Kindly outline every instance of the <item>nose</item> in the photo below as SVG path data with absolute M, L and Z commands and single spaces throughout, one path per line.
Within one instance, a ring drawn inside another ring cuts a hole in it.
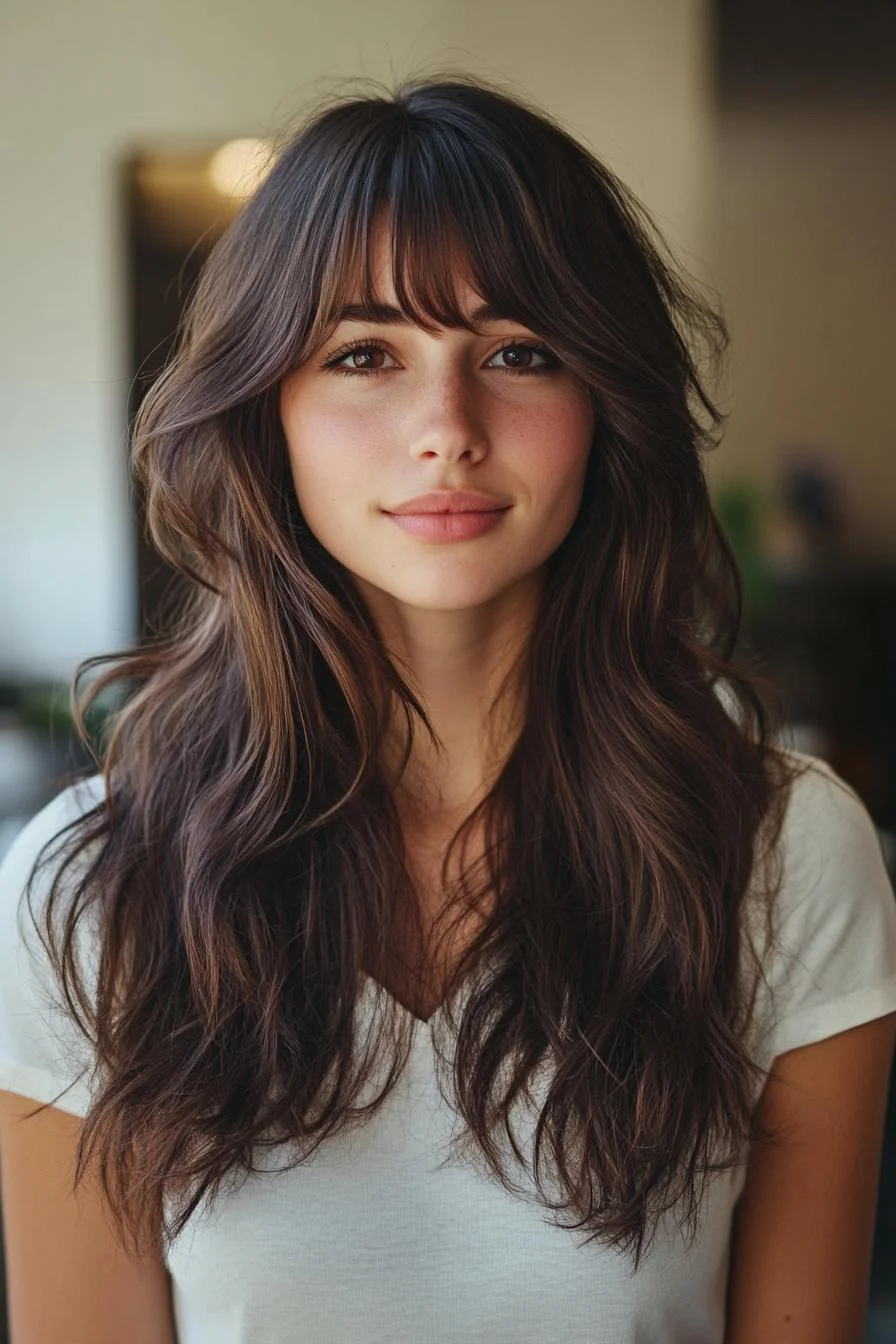
M 488 440 L 483 411 L 475 388 L 464 370 L 455 366 L 439 372 L 432 371 L 422 380 L 415 393 L 411 424 L 410 443 L 413 456 L 422 461 L 437 458 L 450 462 L 465 458 L 472 462 L 478 461 L 488 450 Z

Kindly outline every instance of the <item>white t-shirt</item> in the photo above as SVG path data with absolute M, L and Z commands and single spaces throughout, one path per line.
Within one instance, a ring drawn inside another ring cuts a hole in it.
M 746 1176 L 743 1165 L 713 1180 L 698 1235 L 689 1249 L 669 1218 L 635 1274 L 627 1256 L 551 1224 L 549 1212 L 526 1194 L 512 1195 L 466 1160 L 443 1161 L 458 1119 L 439 1088 L 432 1031 L 442 1014 L 426 1024 L 413 1019 L 416 1034 L 408 1066 L 384 1107 L 367 1125 L 323 1144 L 306 1164 L 279 1173 L 276 1152 L 261 1155 L 262 1172 L 220 1196 L 210 1212 L 199 1210 L 167 1253 L 180 1344 L 493 1344 L 721 1344 L 732 1210 Z M 797 781 L 789 801 L 782 841 L 784 872 L 780 901 L 782 949 L 769 964 L 772 993 L 761 997 L 755 1017 L 755 1054 L 765 1070 L 779 1054 L 896 1010 L 896 905 L 873 822 L 860 800 L 824 762 Z M 29 823 L 0 864 L 0 1086 L 46 1102 L 68 1087 L 58 1106 L 84 1115 L 90 1094 L 78 1074 L 89 1062 L 84 1043 L 60 1008 L 50 1006 L 47 964 L 27 917 L 16 919 L 25 880 L 41 843 L 102 795 L 102 777 L 96 776 L 61 793 Z M 372 1015 L 378 987 L 367 977 L 357 1011 Z

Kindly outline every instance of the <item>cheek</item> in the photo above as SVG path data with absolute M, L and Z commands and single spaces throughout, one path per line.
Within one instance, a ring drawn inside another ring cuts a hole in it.
M 344 492 L 345 485 L 364 476 L 366 467 L 373 468 L 377 460 L 378 437 L 368 418 L 338 408 L 306 406 L 299 414 L 288 414 L 284 419 L 284 427 L 293 478 L 298 491 L 323 490 L 338 483 Z
M 547 498 L 561 499 L 571 496 L 579 497 L 593 436 L 594 414 L 589 404 L 575 399 L 533 411 L 522 424 L 519 442 L 524 446 L 527 473 Z

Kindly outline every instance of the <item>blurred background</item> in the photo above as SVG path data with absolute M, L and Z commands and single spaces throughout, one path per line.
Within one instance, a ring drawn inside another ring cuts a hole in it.
M 468 0 L 346 0 L 332 8 L 295 0 L 198 0 L 178 5 L 81 0 L 76 6 L 9 0 L 1 20 L 0 153 L 7 190 L 2 218 L 3 357 L 0 367 L 0 855 L 24 822 L 88 761 L 71 730 L 69 680 L 82 657 L 130 646 L 151 625 L 170 576 L 142 539 L 141 509 L 127 479 L 128 426 L 141 397 L 165 361 L 183 304 L 208 249 L 250 191 L 269 138 L 310 103 L 358 75 L 383 81 L 462 68 L 530 94 L 594 149 L 644 200 L 684 268 L 718 296 L 733 335 L 720 401 L 729 418 L 724 441 L 705 461 L 714 503 L 743 568 L 746 600 L 742 655 L 771 677 L 785 700 L 789 744 L 821 756 L 857 789 L 875 820 L 891 875 L 896 871 L 896 378 L 893 315 L 896 310 L 896 5 L 887 0 L 571 0 L 478 4 Z M 868 1344 L 896 1341 L 896 1103 L 891 1099 L 878 1214 Z

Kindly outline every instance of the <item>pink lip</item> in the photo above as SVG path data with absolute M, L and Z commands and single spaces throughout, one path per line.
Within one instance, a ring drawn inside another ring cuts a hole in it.
M 393 515 L 441 513 L 465 513 L 501 510 L 509 507 L 509 502 L 482 492 L 463 490 L 434 491 L 409 499 L 387 511 Z
M 472 539 L 480 536 L 496 527 L 509 508 L 494 509 L 453 513 L 443 512 L 388 514 L 391 519 L 405 531 L 423 540 L 435 542 L 450 542 Z

